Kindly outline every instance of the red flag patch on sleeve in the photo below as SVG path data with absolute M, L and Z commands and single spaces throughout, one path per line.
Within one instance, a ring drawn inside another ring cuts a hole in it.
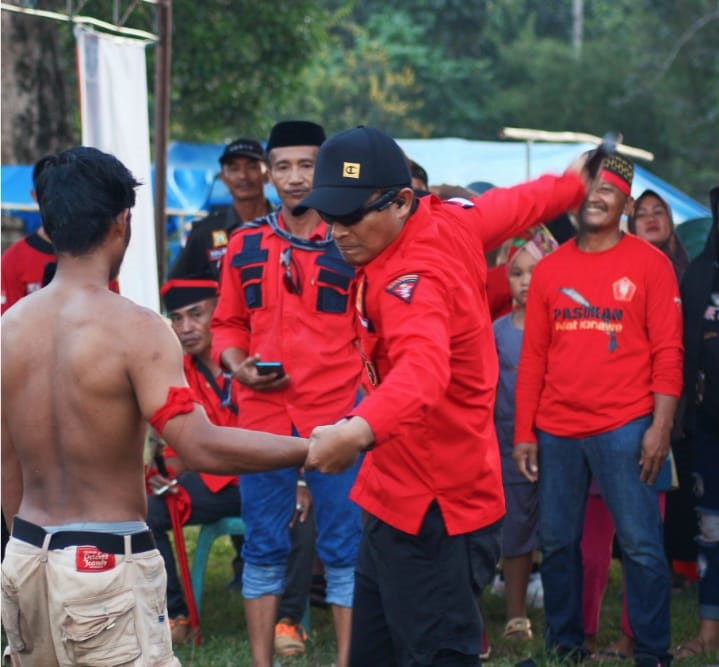
M 412 299 L 414 291 L 419 281 L 419 274 L 407 274 L 397 278 L 385 287 L 385 291 L 397 297 L 406 303 L 410 303 Z

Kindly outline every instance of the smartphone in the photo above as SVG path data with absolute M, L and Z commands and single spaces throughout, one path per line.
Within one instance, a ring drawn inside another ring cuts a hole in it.
M 283 366 L 281 362 L 268 362 L 258 361 L 256 364 L 256 368 L 259 375 L 263 376 L 273 374 L 277 374 L 277 378 L 283 377 L 285 373 Z

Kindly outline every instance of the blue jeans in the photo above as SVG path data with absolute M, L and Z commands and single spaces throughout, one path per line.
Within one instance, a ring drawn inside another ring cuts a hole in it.
M 594 477 L 615 523 L 617 538 L 622 551 L 628 612 L 635 643 L 635 659 L 651 658 L 658 662 L 667 658 L 670 644 L 670 576 L 663 545 L 663 529 L 656 490 L 640 481 L 641 438 L 651 422 L 651 416 L 644 416 L 612 431 L 580 439 L 560 437 L 539 431 L 539 531 L 542 554 L 541 574 L 543 583 L 547 646 L 563 651 L 581 647 L 584 639 L 581 602 L 582 596 L 582 566 L 580 546 L 586 501 L 590 479 Z

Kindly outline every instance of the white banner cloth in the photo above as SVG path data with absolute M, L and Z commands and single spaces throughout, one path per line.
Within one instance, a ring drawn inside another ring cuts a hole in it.
M 83 144 L 112 154 L 122 161 L 142 185 L 138 188 L 136 205 L 132 212 L 132 238 L 120 272 L 119 280 L 121 294 L 144 306 L 159 312 L 159 302 L 150 153 L 150 142 L 145 47 L 147 42 L 108 35 L 77 26 L 75 30 L 77 46 Z

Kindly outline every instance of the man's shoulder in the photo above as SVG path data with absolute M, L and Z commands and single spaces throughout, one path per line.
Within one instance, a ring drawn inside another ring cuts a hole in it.
M 266 236 L 271 235 L 272 229 L 269 223 L 269 219 L 272 213 L 265 216 L 243 223 L 232 230 L 229 241 L 229 245 L 234 247 L 241 242 L 242 238 L 246 236 L 260 233 Z
M 197 233 L 208 232 L 219 229 L 223 229 L 225 226 L 225 221 L 227 217 L 227 208 L 222 208 L 216 210 L 201 218 L 196 218 L 192 223 L 191 233 Z

